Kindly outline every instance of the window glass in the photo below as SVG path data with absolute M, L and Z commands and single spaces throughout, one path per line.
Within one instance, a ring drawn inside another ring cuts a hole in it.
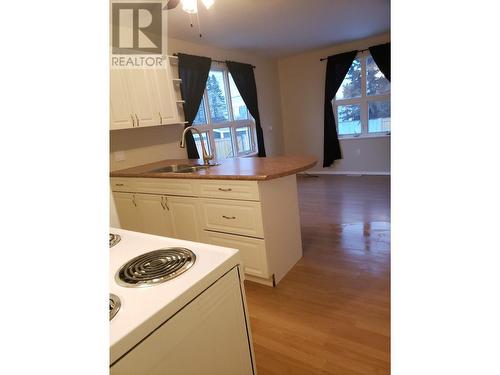
M 204 95 L 193 123 L 203 133 L 202 138 L 207 141 L 208 147 L 213 146 L 211 151 L 217 159 L 249 154 L 257 150 L 255 135 L 255 122 L 244 102 L 231 74 L 224 68 L 217 66 L 210 70 L 207 81 Z M 200 154 L 201 152 L 201 143 L 198 135 L 193 134 Z
M 225 128 L 221 128 L 213 129 L 213 133 L 216 151 L 218 158 L 226 158 L 233 157 L 234 155 L 231 132 L 231 128 L 227 127 Z
M 366 60 L 366 83 L 367 95 L 381 95 L 389 93 L 390 89 L 390 83 L 379 69 L 374 60 L 370 55 Z
M 204 100 L 202 99 L 199 109 L 195 118 L 193 122 L 193 125 L 207 124 L 206 116 Z
M 229 73 L 229 83 L 231 96 L 231 100 L 234 120 L 245 120 L 249 118 L 248 110 L 241 96 L 231 75 Z
M 199 156 L 202 157 L 203 153 L 202 152 L 202 147 L 199 135 L 197 133 L 193 132 L 192 131 L 193 136 Z M 207 132 L 202 132 L 202 136 L 205 144 L 206 149 L 209 154 L 211 153 L 211 149 L 209 140 Z
M 336 94 L 335 100 L 345 99 L 356 98 L 361 96 L 361 63 L 358 57 L 353 62 L 340 87 Z
M 377 101 L 369 102 L 368 109 L 368 133 L 381 132 L 387 132 L 391 130 L 390 101 L 386 100 L 387 101 Z
M 238 152 L 250 152 L 251 150 L 251 135 L 250 131 L 251 131 L 249 127 L 241 127 L 236 129 L 236 136 L 237 142 Z
M 351 134 L 349 135 L 357 134 L 361 134 L 361 129 L 360 112 L 361 114 L 360 105 L 340 105 L 337 107 L 338 123 L 338 131 L 339 135 L 344 135 Z
M 224 79 L 224 75 L 222 71 L 215 70 L 210 72 L 207 82 L 206 90 L 207 92 L 210 111 L 211 123 L 218 123 L 230 120 L 229 119 L 228 114 L 227 97 L 225 91 Z

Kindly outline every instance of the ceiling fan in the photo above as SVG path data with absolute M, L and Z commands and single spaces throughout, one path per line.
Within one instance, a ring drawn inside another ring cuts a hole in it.
M 181 0 L 169 0 L 163 9 L 164 10 L 168 10 L 173 9 L 177 6 L 180 1 Z
M 193 23 L 191 15 L 195 14 L 198 21 L 198 32 L 200 39 L 202 36 L 200 22 L 198 12 L 198 0 L 169 0 L 163 9 L 164 10 L 170 10 L 176 8 L 179 3 L 182 3 L 182 9 L 188 14 L 191 28 L 193 28 Z M 201 0 L 207 10 L 213 5 L 215 0 Z
M 182 3 L 182 7 L 184 11 L 190 14 L 194 14 L 197 13 L 197 0 L 169 0 L 163 9 L 164 10 L 170 10 L 176 8 L 177 6 L 180 2 Z M 213 5 L 214 1 L 215 0 L 201 0 L 205 7 L 208 9 Z

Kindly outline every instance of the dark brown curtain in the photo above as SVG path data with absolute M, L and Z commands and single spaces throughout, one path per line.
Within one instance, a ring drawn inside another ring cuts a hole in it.
M 227 66 L 230 73 L 233 78 L 237 88 L 250 113 L 255 120 L 258 146 L 258 157 L 266 157 L 265 147 L 258 106 L 257 92 L 253 65 L 248 64 L 226 61 Z
M 181 85 L 181 95 L 184 102 L 183 106 L 186 123 L 185 128 L 192 125 L 198 111 L 206 85 L 211 65 L 211 58 L 190 55 L 178 53 L 178 62 L 179 78 L 182 80 Z M 193 159 L 198 159 L 199 155 L 196 146 L 192 133 L 189 131 L 186 135 L 186 143 L 188 158 Z
M 324 152 L 323 167 L 330 167 L 334 161 L 342 158 L 333 109 L 332 102 L 358 51 L 352 51 L 328 57 L 326 72 L 325 90 L 324 111 Z
M 390 43 L 374 46 L 369 48 L 370 53 L 378 67 L 388 81 L 391 81 L 391 50 Z

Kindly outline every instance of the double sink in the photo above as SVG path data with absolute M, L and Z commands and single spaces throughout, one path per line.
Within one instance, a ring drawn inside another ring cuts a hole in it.
M 169 165 L 164 167 L 148 171 L 145 173 L 188 173 L 197 172 L 197 171 L 206 169 L 219 164 L 201 165 L 178 164 L 172 164 L 174 165 Z

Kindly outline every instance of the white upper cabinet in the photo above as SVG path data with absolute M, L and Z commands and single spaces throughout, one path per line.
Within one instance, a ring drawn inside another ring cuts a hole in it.
M 169 124 L 178 123 L 179 121 L 178 111 L 176 103 L 176 98 L 174 93 L 172 77 L 169 65 L 164 69 L 151 69 L 147 71 L 147 78 L 149 81 L 149 85 L 153 93 L 154 103 L 157 112 L 158 120 L 161 121 L 160 124 Z M 166 89 L 167 87 L 171 90 Z
M 110 130 L 140 127 L 144 127 L 179 123 L 179 118 L 178 111 L 170 66 L 165 68 L 149 69 L 112 69 L 110 72 L 110 87 L 111 107 Z
M 135 127 L 135 121 L 129 96 L 129 89 L 127 85 L 127 78 L 124 70 L 114 69 L 110 71 L 110 91 L 111 95 L 110 108 L 110 130 L 130 128 Z
M 155 107 L 153 91 L 147 78 L 148 74 L 146 69 L 135 69 L 131 70 L 128 70 L 126 74 L 128 78 L 129 88 L 129 96 L 131 99 L 131 108 L 134 114 L 134 117 L 136 121 L 135 126 L 138 127 L 143 127 L 159 125 L 159 118 L 154 116 Z

